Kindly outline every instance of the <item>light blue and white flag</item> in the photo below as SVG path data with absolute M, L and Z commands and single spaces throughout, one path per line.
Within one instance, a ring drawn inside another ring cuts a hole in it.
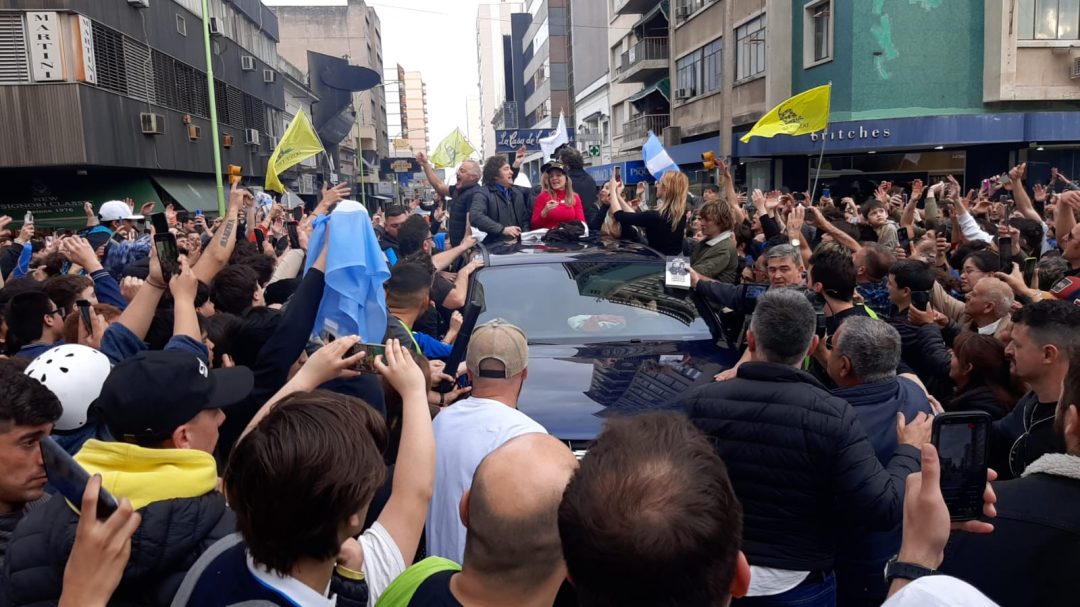
M 679 167 L 672 159 L 654 133 L 650 131 L 648 141 L 644 144 L 642 149 L 644 161 L 647 169 L 654 178 L 658 180 L 668 171 L 680 171 Z

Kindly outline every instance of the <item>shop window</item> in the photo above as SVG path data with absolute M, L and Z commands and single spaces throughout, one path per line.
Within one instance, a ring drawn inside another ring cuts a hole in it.
M 736 73 L 735 80 L 739 81 L 757 76 L 766 72 L 766 33 L 765 16 L 761 15 L 736 28 Z

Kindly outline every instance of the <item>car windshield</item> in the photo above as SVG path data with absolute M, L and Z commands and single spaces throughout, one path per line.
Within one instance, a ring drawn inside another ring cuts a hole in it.
M 531 343 L 594 342 L 640 340 L 693 340 L 711 338 L 708 326 L 700 317 L 688 291 L 664 287 L 664 263 L 572 262 L 486 268 L 477 274 L 479 286 L 475 297 L 484 305 L 479 323 L 500 318 L 523 328 Z

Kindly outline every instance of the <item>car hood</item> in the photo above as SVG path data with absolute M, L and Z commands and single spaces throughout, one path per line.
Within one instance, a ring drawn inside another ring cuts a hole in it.
M 545 427 L 549 433 L 564 441 L 589 441 L 599 433 L 606 417 L 658 410 L 676 409 L 681 396 L 690 389 L 713 381 L 713 376 L 735 364 L 739 353 L 717 347 L 711 340 L 694 341 L 608 342 L 598 344 L 556 345 L 531 345 L 528 373 L 518 404 L 520 410 Z

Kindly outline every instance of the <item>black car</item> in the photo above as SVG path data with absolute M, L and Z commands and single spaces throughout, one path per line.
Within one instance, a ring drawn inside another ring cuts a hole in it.
M 529 339 L 530 355 L 528 374 L 518 408 L 576 450 L 580 451 L 600 432 L 604 417 L 672 408 L 686 390 L 713 381 L 713 375 L 733 366 L 739 353 L 725 346 L 717 315 L 695 293 L 665 286 L 665 257 L 647 247 L 625 243 L 580 243 L 556 244 L 501 244 L 480 249 L 486 265 L 473 275 L 463 329 L 450 358 L 451 368 L 464 358 L 468 337 L 476 324 L 500 318 L 519 326 Z

